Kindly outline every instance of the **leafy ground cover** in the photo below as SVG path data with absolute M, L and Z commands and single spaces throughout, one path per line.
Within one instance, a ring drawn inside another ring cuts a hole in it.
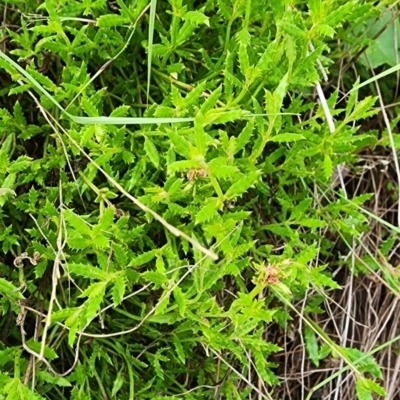
M 400 225 L 397 116 L 399 37 L 398 9 L 395 1 L 287 0 L 282 1 L 246 0 L 61 0 L 10 0 L 1 4 L 0 75 L 0 291 L 1 295 L 0 399 L 166 399 L 348 399 L 399 398 L 399 284 L 398 253 Z

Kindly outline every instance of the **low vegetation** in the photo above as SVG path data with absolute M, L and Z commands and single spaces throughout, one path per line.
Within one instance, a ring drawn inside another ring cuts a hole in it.
M 394 1 L 350 0 L 115 0 L 10 0 L 1 2 L 0 75 L 0 399 L 108 400 L 248 399 L 301 400 L 398 398 L 399 360 L 399 225 L 398 104 L 399 36 L 398 8 Z

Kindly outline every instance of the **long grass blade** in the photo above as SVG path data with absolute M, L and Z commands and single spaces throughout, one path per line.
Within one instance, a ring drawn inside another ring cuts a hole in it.
M 352 88 L 348 93 L 349 94 L 354 91 L 369 84 L 374 82 L 388 75 L 398 71 L 400 70 L 400 63 L 393 67 L 388 69 L 377 75 L 367 80 Z
M 1 58 L 11 65 L 31 83 L 39 91 L 51 101 L 56 107 L 60 109 L 63 114 L 76 123 L 85 125 L 92 124 L 101 124 L 124 125 L 149 124 L 175 123 L 190 122 L 194 121 L 194 118 L 159 118 L 151 117 L 147 118 L 131 117 L 107 117 L 103 116 L 99 117 L 86 117 L 76 116 L 66 111 L 48 91 L 34 78 L 18 64 L 0 50 L 0 58 Z
M 150 86 L 151 75 L 152 57 L 152 51 L 154 36 L 155 15 L 156 15 L 157 0 L 151 0 L 150 7 L 149 29 L 148 42 L 147 66 L 147 103 L 149 102 Z

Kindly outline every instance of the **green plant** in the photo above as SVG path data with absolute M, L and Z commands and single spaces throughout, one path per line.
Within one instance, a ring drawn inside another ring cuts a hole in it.
M 360 400 L 386 394 L 378 381 L 383 376 L 372 355 L 337 344 L 314 320 L 330 290 L 340 289 L 329 271 L 333 249 L 332 235 L 350 243 L 368 230 L 368 220 L 362 207 L 370 195 L 348 198 L 332 186 L 333 170 L 343 163 L 351 165 L 364 148 L 374 148 L 378 140 L 376 132 L 359 132 L 358 123 L 375 115 L 376 97 L 368 96 L 359 101 L 355 89 L 342 107 L 337 89 L 328 96 L 327 103 L 337 125 L 334 133 L 327 127 L 325 109 L 313 99 L 313 87 L 321 80 L 318 62 L 327 70 L 337 53 L 328 54 L 334 38 L 351 41 L 347 24 L 360 24 L 377 13 L 373 2 L 317 0 L 309 1 L 209 0 L 198 3 L 191 0 L 149 1 L 70 1 L 21 2 L 16 0 L 4 5 L 10 26 L 0 61 L 3 82 L 0 116 L 0 245 L 0 286 L 4 336 L 1 352 L 0 388 L 5 399 L 144 399 L 265 398 L 277 398 L 279 365 L 272 358 L 284 348 L 268 338 L 268 328 L 286 329 L 291 319 L 301 317 L 308 356 L 315 365 L 327 358 L 341 357 L 357 379 L 356 394 Z M 300 313 L 296 303 L 306 298 L 306 307 Z M 390 275 L 393 287 L 398 286 L 398 276 Z

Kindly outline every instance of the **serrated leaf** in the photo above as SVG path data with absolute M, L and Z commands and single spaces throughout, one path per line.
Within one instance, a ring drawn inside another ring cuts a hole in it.
M 370 379 L 366 378 L 365 379 L 365 386 L 370 390 L 382 397 L 386 397 L 387 395 L 386 391 L 377 383 Z
M 185 109 L 190 107 L 196 103 L 201 97 L 207 86 L 207 82 L 205 81 L 201 83 L 188 93 L 188 95 L 183 99 L 182 104 L 183 102 L 183 107 L 181 108 Z
M 365 378 L 359 377 L 356 382 L 356 396 L 358 400 L 373 400 L 373 397 L 371 391 L 367 386 L 365 380 Z
M 197 214 L 196 217 L 195 223 L 197 224 L 211 220 L 216 214 L 218 209 L 220 205 L 220 202 L 218 198 L 212 198 L 208 203 L 203 206 Z
M 160 159 L 158 151 L 152 140 L 150 139 L 146 136 L 145 138 L 144 147 L 146 154 L 149 158 L 153 165 L 157 168 L 158 168 L 160 163 Z
M 16 196 L 17 196 L 16 192 L 14 190 L 7 188 L 0 188 L 0 197 L 2 196 L 11 195 L 15 197 Z M 24 204 L 25 206 L 25 203 L 23 203 L 20 205 Z M 14 203 L 15 205 L 18 203 Z
M 312 283 L 316 286 L 320 288 L 329 287 L 327 288 L 337 289 L 341 289 L 340 285 L 337 284 L 334 280 L 324 273 L 322 271 L 321 267 L 317 267 L 319 268 L 311 268 L 309 272 Z
M 211 175 L 219 179 L 227 179 L 231 180 L 232 177 L 237 175 L 239 169 L 235 166 L 228 165 L 229 161 L 227 158 L 221 157 L 220 157 L 212 159 L 209 164 L 208 164 L 210 172 Z
M 242 110 L 233 110 L 221 112 L 217 112 L 214 110 L 210 112 L 205 116 L 205 124 L 223 124 L 243 119 L 244 116 L 248 113 Z
M 378 379 L 382 379 L 382 372 L 380 366 L 372 356 L 366 356 L 363 352 L 356 348 L 346 348 L 342 349 L 350 359 L 352 361 L 357 362 L 357 369 L 361 372 L 367 372 L 371 374 Z M 358 360 L 363 359 L 360 361 Z
M 153 260 L 155 257 L 158 251 L 159 250 L 151 250 L 151 251 L 144 253 L 135 258 L 130 261 L 129 266 L 131 267 L 135 267 L 143 265 Z
M 31 76 L 44 86 L 47 89 L 53 92 L 55 92 L 57 90 L 57 86 L 46 76 L 42 74 L 34 69 L 30 67 L 27 71 L 31 74 Z
M 254 127 L 254 118 L 251 118 L 247 123 L 245 127 L 241 132 L 238 137 L 236 141 L 235 150 L 235 154 L 237 153 L 244 148 L 249 141 L 251 137 Z
M 99 268 L 94 267 L 90 265 L 82 264 L 68 263 L 68 267 L 69 271 L 77 275 L 82 276 L 86 278 L 100 280 L 105 280 L 109 279 L 110 275 L 106 272 L 102 270 Z
M 291 142 L 305 139 L 305 138 L 302 134 L 288 133 L 281 133 L 283 134 L 278 134 L 276 135 L 270 139 L 271 141 L 280 143 Z
M 285 32 L 291 35 L 300 39 L 305 39 L 307 36 L 307 32 L 300 28 L 294 24 L 281 20 L 282 21 L 278 21 L 277 25 Z
M 12 283 L 5 279 L 0 277 L 0 292 L 2 295 L 12 299 L 24 299 L 24 297 L 17 287 L 12 284 Z
M 15 173 L 23 171 L 28 168 L 32 165 L 32 158 L 25 156 L 19 156 L 18 159 L 10 163 L 7 169 L 8 173 Z
M 249 189 L 249 188 L 255 184 L 258 179 L 260 175 L 260 171 L 254 171 L 243 177 L 236 182 L 229 188 L 225 194 L 225 199 L 230 200 L 241 195 Z
M 81 144 L 84 145 L 88 143 L 91 140 L 95 133 L 95 125 L 87 125 L 89 126 L 85 126 L 82 130 L 82 135 L 80 141 Z
M 251 249 L 253 248 L 256 242 L 257 241 L 249 241 L 251 242 L 241 244 L 241 245 L 235 247 L 234 252 L 232 256 L 232 260 L 234 260 L 240 257 L 245 254 Z
M 112 207 L 107 207 L 101 216 L 98 224 L 101 228 L 101 229 L 105 231 L 109 229 L 111 226 L 113 222 L 114 216 L 114 208 Z
M 238 56 L 239 60 L 240 70 L 244 76 L 248 75 L 246 73 L 250 65 L 249 58 L 246 46 L 242 45 L 240 45 L 239 48 Z
M 143 278 L 151 282 L 159 285 L 167 282 L 168 281 L 166 277 L 162 274 L 158 272 L 152 271 L 147 271 L 140 275 L 143 277 Z
M 212 109 L 213 109 L 216 104 L 222 93 L 222 87 L 220 86 L 212 92 L 206 99 L 204 103 L 202 105 L 200 109 L 200 110 L 203 115 L 207 115 L 205 114 Z
M 356 2 L 354 1 L 348 1 L 341 6 L 334 10 L 328 13 L 323 22 L 333 27 L 335 27 L 342 24 L 342 23 L 348 19 L 348 18 L 357 7 L 356 6 Z
M 325 155 L 324 160 L 323 167 L 324 165 L 324 174 L 326 179 L 331 179 L 333 172 L 333 164 L 331 159 L 329 155 Z
M 51 361 L 57 359 L 58 357 L 57 353 L 51 348 L 49 346 L 45 345 L 44 350 L 44 354 L 45 358 Z M 43 344 L 39 342 L 32 339 L 31 339 L 26 342 L 26 343 L 29 348 L 39 354 L 41 350 L 42 345 Z
M 88 98 L 83 98 L 81 101 L 81 105 L 86 114 L 90 117 L 97 117 L 99 116 L 97 108 L 96 108 Z
M 65 378 L 52 375 L 52 374 L 47 371 L 38 371 L 37 374 L 39 379 L 44 382 L 54 385 L 62 387 L 70 387 L 72 386 L 70 382 Z
M 84 222 L 84 220 L 79 217 L 69 210 L 63 210 L 63 213 L 65 218 L 69 224 L 70 224 L 79 232 L 90 236 L 92 231 L 90 227 Z
M 115 398 L 116 395 L 122 387 L 126 380 L 122 373 L 122 371 L 119 371 L 114 381 L 111 393 L 111 397 L 114 398 Z
M 155 315 L 165 315 L 164 312 L 168 306 L 169 304 L 170 298 L 170 294 L 168 291 L 164 291 L 157 304 L 156 307 Z
M 182 18 L 186 21 L 193 23 L 197 25 L 204 24 L 210 27 L 209 18 L 200 11 L 189 11 L 184 14 Z
M 178 308 L 179 312 L 182 317 L 185 315 L 186 305 L 186 300 L 181 289 L 178 287 L 176 287 L 173 291 L 174 298 L 178 306 Z
M 316 336 L 314 332 L 309 326 L 305 326 L 304 329 L 304 340 L 308 355 L 313 364 L 317 367 L 319 366 L 319 355 L 318 344 Z
M 172 338 L 175 349 L 179 359 L 183 365 L 184 363 L 185 365 L 186 359 L 184 349 L 181 342 L 177 336 L 173 334 Z
M 89 247 L 92 245 L 92 241 L 90 239 L 81 237 L 79 236 L 75 236 L 73 237 L 69 237 L 67 238 L 67 242 L 68 246 L 75 250 L 81 250 Z
M 131 107 L 126 105 L 122 105 L 114 109 L 110 115 L 110 117 L 125 117 L 127 114 L 130 108 Z
M 199 168 L 199 164 L 197 161 L 191 160 L 180 160 L 182 161 L 178 161 L 174 162 L 168 166 L 168 170 L 169 174 L 172 174 L 176 172 L 183 171 L 194 168 Z
M 31 85 L 29 84 L 22 84 L 24 85 L 19 85 L 9 90 L 9 95 L 17 95 L 23 93 L 27 91 L 31 88 Z
M 83 297 L 88 296 L 88 300 L 85 302 L 86 310 L 86 323 L 90 322 L 95 316 L 99 310 L 101 304 L 105 296 L 105 292 L 107 285 L 107 281 L 102 282 L 98 282 L 93 284 L 78 297 Z
M 295 222 L 303 226 L 314 229 L 318 228 L 322 228 L 326 226 L 326 222 L 318 219 L 310 218 L 306 218 L 304 219 L 300 219 L 302 220 Z
M 14 105 L 13 112 L 14 118 L 16 123 L 21 127 L 26 127 L 27 123 L 23 113 L 22 108 L 18 100 Z
M 127 255 L 127 251 L 120 245 L 116 243 L 113 243 L 112 246 L 115 258 L 118 264 L 123 268 L 127 266 L 128 260 Z
M 125 293 L 126 287 L 126 281 L 123 276 L 118 275 L 114 280 L 114 286 L 112 292 L 112 297 L 114 305 L 115 306 L 119 305 L 122 301 Z
M 181 135 L 174 131 L 170 131 L 168 134 L 170 139 L 171 139 L 173 146 L 176 152 L 187 159 L 190 159 L 190 150 L 191 146 L 189 142 Z
M 295 206 L 290 216 L 290 220 L 297 220 L 298 217 L 303 216 L 304 212 L 309 209 L 313 200 L 311 198 L 307 198 L 303 200 L 299 203 L 299 204 Z
M 114 14 L 107 14 L 99 17 L 96 21 L 96 25 L 101 28 L 105 28 L 118 27 L 122 25 L 127 22 L 126 18 L 120 15 Z
M 202 124 L 204 120 L 203 116 L 199 113 L 196 117 L 195 119 L 194 126 L 195 139 L 196 147 L 199 152 L 202 156 L 206 156 L 207 146 L 207 136 L 203 128 Z

